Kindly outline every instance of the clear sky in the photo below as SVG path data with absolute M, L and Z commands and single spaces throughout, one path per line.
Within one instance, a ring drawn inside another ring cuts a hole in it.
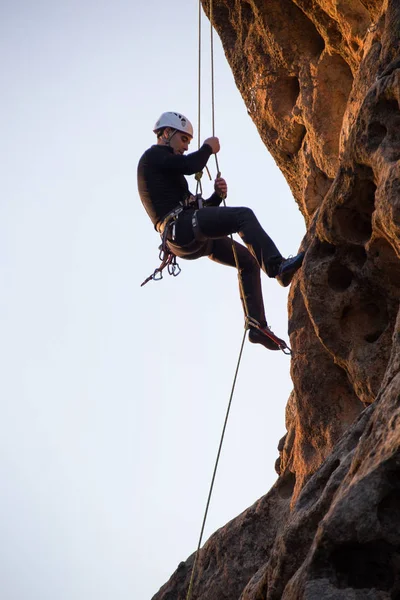
M 0 587 L 2 600 L 148 600 L 196 546 L 219 439 L 243 332 L 243 323 L 235 271 L 205 259 L 181 263 L 182 275 L 140 288 L 141 281 L 158 265 L 158 238 L 141 205 L 136 188 L 136 166 L 141 153 L 154 142 L 152 126 L 163 110 L 178 110 L 197 123 L 197 1 L 187 0 L 134 2 L 129 0 L 69 0 L 17 1 L 0 4 L 0 45 L 2 61 L 0 128 L 0 217 L 1 339 L 0 500 Z M 288 358 L 247 341 L 204 539 L 267 492 L 276 479 L 274 468 L 278 441 L 284 433 L 284 406 L 292 387 Z M 216 35 L 216 132 L 221 141 L 220 166 L 229 186 L 229 205 L 250 205 L 283 254 L 296 254 L 305 226 L 286 183 L 261 141 L 239 94 Z M 268 322 L 277 334 L 287 339 L 287 290 L 262 275 Z M 209 23 L 204 19 L 202 139 L 210 135 Z M 210 195 L 213 186 L 204 180 L 205 195 Z

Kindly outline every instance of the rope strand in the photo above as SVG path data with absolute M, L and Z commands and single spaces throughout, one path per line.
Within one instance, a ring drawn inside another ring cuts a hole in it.
M 242 356 L 246 333 L 246 329 L 245 329 L 241 345 L 237 364 L 232 385 L 230 396 L 224 422 L 215 464 L 210 487 L 208 496 L 200 534 L 197 548 L 192 569 L 190 581 L 188 590 L 186 600 L 190 600 L 192 594 L 195 574 L 199 551 L 201 547 L 202 540 L 207 517 L 212 494 L 219 462 L 226 429 L 231 408 L 233 397 Z
M 198 26 L 198 147 L 200 150 L 201 130 L 201 65 L 201 40 L 202 36 L 201 17 L 201 1 L 199 0 Z
M 214 1 L 210 0 L 210 49 L 211 71 L 211 95 L 212 117 L 212 134 L 215 138 L 215 86 L 214 63 L 214 47 L 213 24 L 213 2 Z M 215 160 L 217 173 L 220 173 L 217 154 L 214 154 Z

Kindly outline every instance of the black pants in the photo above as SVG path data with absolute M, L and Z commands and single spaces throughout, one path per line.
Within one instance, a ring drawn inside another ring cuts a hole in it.
M 197 210 L 196 217 L 200 232 L 206 238 L 201 250 L 198 246 L 192 257 L 207 256 L 212 260 L 224 265 L 236 267 L 231 240 L 228 236 L 233 233 L 239 234 L 246 246 L 234 241 L 238 259 L 243 286 L 249 316 L 255 318 L 262 326 L 266 324 L 260 276 L 260 268 L 270 277 L 274 277 L 282 260 L 282 256 L 272 240 L 263 229 L 251 209 L 243 207 L 208 207 Z M 185 252 L 185 248 L 195 246 L 192 222 L 194 210 L 185 210 L 178 218 L 175 229 L 175 240 L 172 248 L 175 254 L 184 258 L 192 258 Z M 243 308 L 245 313 L 244 300 L 240 291 Z

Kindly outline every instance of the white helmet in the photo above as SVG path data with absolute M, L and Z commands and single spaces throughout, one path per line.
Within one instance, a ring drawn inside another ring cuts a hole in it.
M 193 127 L 189 120 L 181 114 L 176 112 L 164 112 L 157 121 L 153 129 L 153 133 L 164 127 L 171 127 L 171 128 L 185 133 L 193 137 Z

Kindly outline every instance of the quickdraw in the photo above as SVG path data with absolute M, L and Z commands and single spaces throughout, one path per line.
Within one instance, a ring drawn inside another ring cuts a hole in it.
M 169 275 L 176 277 L 181 273 L 181 269 L 177 261 L 176 255 L 169 249 L 167 241 L 170 230 L 173 225 L 177 215 L 180 211 L 174 213 L 176 214 L 171 215 L 164 228 L 161 238 L 162 241 L 160 247 L 159 258 L 161 262 L 160 266 L 154 270 L 154 272 L 141 283 L 141 288 L 151 280 L 158 281 L 163 278 L 163 271 L 166 267 Z

